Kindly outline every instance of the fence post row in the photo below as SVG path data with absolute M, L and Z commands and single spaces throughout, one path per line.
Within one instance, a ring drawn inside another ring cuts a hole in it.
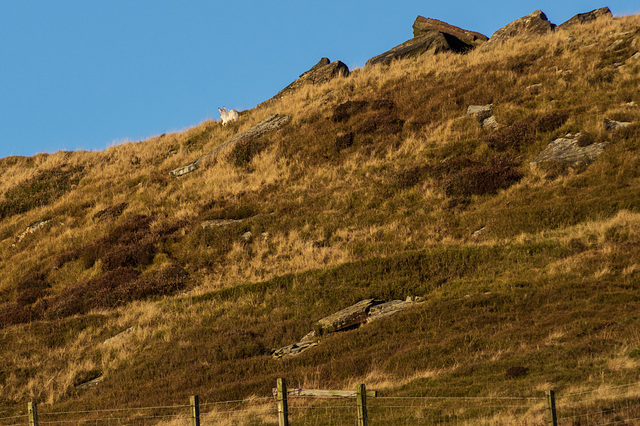
M 195 395 L 190 397 L 191 426 L 200 426 L 200 419 L 199 400 L 199 395 Z
M 279 426 L 289 426 L 288 417 L 287 393 L 286 382 L 284 378 L 277 378 L 277 392 L 278 414 Z
M 548 419 L 547 421 L 548 425 L 554 426 L 558 426 L 556 409 L 555 394 L 555 390 L 550 390 L 546 391 L 547 407 L 547 415 Z
M 37 404 L 34 402 L 28 402 L 28 409 L 29 425 L 32 426 L 38 426 L 38 421 Z
M 359 384 L 357 388 L 357 400 L 358 422 L 358 426 L 368 426 L 367 412 L 366 403 L 366 388 L 365 384 Z

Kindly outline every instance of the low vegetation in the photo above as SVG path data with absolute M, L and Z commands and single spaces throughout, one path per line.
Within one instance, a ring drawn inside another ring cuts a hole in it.
M 639 16 L 596 22 L 537 38 L 478 48 L 464 55 L 436 54 L 353 71 L 350 76 L 317 86 L 309 85 L 247 112 L 226 126 L 210 120 L 186 131 L 115 146 L 101 152 L 66 152 L 0 161 L 0 414 L 19 415 L 32 399 L 54 410 L 174 404 L 196 394 L 210 401 L 269 395 L 277 377 L 286 377 L 292 387 L 351 388 L 358 382 L 393 396 L 539 396 L 549 389 L 569 393 L 640 381 L 640 297 L 640 59 L 631 59 L 640 44 Z M 299 341 L 318 319 L 365 298 L 404 299 L 408 296 L 424 296 L 425 302 L 393 317 L 323 338 L 321 344 L 296 357 L 274 360 L 270 350 Z M 581 132 L 580 145 L 607 142 L 605 152 L 591 165 L 530 167 L 529 162 L 554 139 Z M 281 130 L 236 144 L 188 175 L 171 179 L 168 172 L 196 159 L 275 112 L 293 117 Z M 486 129 L 465 111 L 468 105 L 492 104 L 499 129 Z M 604 118 L 634 123 L 622 129 L 606 131 Z M 30 224 L 46 220 L 46 226 L 17 239 Z M 77 387 L 97 377 L 104 378 L 96 387 Z

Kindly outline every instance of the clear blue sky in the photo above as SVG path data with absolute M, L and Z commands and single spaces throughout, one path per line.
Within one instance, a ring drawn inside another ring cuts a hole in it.
M 0 157 L 66 150 L 100 150 L 125 140 L 136 141 L 166 132 L 181 130 L 210 118 L 219 119 L 217 106 L 246 110 L 271 97 L 324 56 L 345 62 L 351 69 L 363 66 L 366 60 L 412 37 L 412 23 L 418 14 L 489 35 L 501 26 L 541 8 L 552 22 L 559 24 L 576 14 L 608 5 L 616 16 L 640 12 L 639 0 L 610 0 L 608 4 L 590 0 L 490 1 L 414 1 L 394 0 L 257 1 L 95 0 L 3 0 L 0 5 Z

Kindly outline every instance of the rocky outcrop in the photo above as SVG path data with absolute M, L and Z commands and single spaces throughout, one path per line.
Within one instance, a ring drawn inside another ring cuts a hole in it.
M 543 163 L 548 162 L 552 162 L 564 164 L 575 167 L 582 165 L 587 165 L 595 161 L 604 150 L 607 144 L 605 143 L 596 143 L 587 137 L 580 137 L 583 136 L 579 133 L 574 135 L 568 134 L 566 137 L 557 139 L 552 142 L 537 156 L 531 161 L 530 165 L 534 168 Z
M 500 127 L 498 123 L 493 115 L 493 107 L 490 105 L 470 105 L 467 109 L 467 115 L 472 115 L 479 121 L 483 128 L 489 128 L 496 129 Z
M 168 173 L 173 177 L 180 177 L 190 173 L 200 168 L 204 161 L 215 156 L 225 148 L 229 147 L 238 142 L 259 137 L 269 132 L 276 130 L 281 127 L 289 121 L 291 117 L 283 115 L 274 114 L 263 120 L 246 131 L 235 136 L 217 147 L 213 150 L 203 155 L 194 161 L 190 163 L 175 169 Z
M 591 22 L 597 19 L 604 18 L 612 18 L 613 16 L 610 9 L 607 6 L 602 8 L 596 9 L 589 12 L 577 14 L 570 19 L 558 26 L 558 29 L 562 30 L 567 29 L 575 25 L 583 24 Z
M 366 62 L 365 66 L 372 66 L 378 64 L 387 64 L 394 60 L 398 59 L 414 57 L 424 54 L 435 54 L 448 51 L 459 53 L 463 53 L 474 47 L 466 43 L 454 36 L 450 34 L 435 30 L 429 30 L 385 52 L 370 59 Z
M 38 221 L 31 224 L 21 233 L 17 236 L 16 240 L 12 246 L 14 246 L 23 240 L 26 236 L 36 232 L 42 228 L 50 221 L 47 220 L 43 220 L 45 221 Z
M 347 65 L 340 61 L 330 62 L 329 58 L 323 57 L 319 62 L 310 69 L 299 76 L 299 78 L 287 86 L 275 95 L 271 100 L 280 98 L 286 94 L 294 91 L 307 84 L 321 84 L 338 77 L 346 77 L 351 73 Z
M 604 118 L 605 129 L 608 131 L 614 131 L 631 125 L 633 123 L 629 122 L 621 122 L 613 120 L 608 119 Z
M 507 40 L 515 37 L 522 38 L 531 38 L 553 32 L 556 26 L 549 21 L 546 16 L 540 9 L 530 14 L 514 21 L 501 28 L 494 33 L 489 40 L 490 43 L 500 42 L 501 43 Z
M 488 37 L 478 32 L 466 30 L 460 28 L 439 20 L 431 18 L 426 18 L 422 16 L 418 16 L 414 22 L 413 27 L 414 38 L 433 30 L 452 35 L 453 36 L 466 43 L 474 46 L 488 41 Z
M 397 300 L 386 302 L 374 299 L 365 299 L 353 305 L 319 320 L 315 325 L 315 329 L 307 334 L 298 342 L 272 351 L 272 356 L 277 359 L 284 357 L 295 356 L 320 343 L 320 338 L 325 335 L 354 328 L 366 323 L 393 315 L 418 303 L 422 302 L 422 297 L 408 297 L 405 301 Z

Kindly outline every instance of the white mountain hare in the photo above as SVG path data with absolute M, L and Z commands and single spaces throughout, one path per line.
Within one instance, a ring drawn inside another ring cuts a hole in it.
M 224 106 L 221 108 L 217 108 L 220 112 L 221 117 L 223 126 L 227 124 L 227 122 L 236 120 L 240 117 L 237 111 L 233 109 L 229 111 L 226 111 Z

